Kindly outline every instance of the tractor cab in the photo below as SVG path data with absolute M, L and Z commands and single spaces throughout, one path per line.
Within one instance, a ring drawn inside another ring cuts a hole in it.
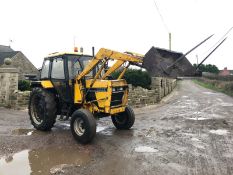
M 41 81 L 45 83 L 45 88 L 49 86 L 53 87 L 58 94 L 59 94 L 63 101 L 69 103 L 73 101 L 74 99 L 74 81 L 76 76 L 82 72 L 92 59 L 93 57 L 89 55 L 83 55 L 76 53 L 53 53 L 55 54 L 51 54 L 47 57 L 45 57 L 41 71 L 40 78 Z M 85 79 L 91 79 L 96 74 L 97 68 L 98 67 L 96 67 L 86 75 L 85 74 Z M 50 82 L 52 83 L 47 83 L 47 86 L 45 82 Z

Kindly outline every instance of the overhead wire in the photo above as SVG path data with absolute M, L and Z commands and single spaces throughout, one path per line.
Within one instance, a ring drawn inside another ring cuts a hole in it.
M 232 26 L 228 31 L 227 29 L 227 32 L 215 43 L 205 52 L 203 54 L 209 53 L 212 49 L 216 47 L 219 43 L 223 41 L 231 31 L 233 28 Z
M 170 33 L 170 31 L 167 24 L 164 19 L 162 13 L 161 13 L 159 8 L 155 0 L 153 0 L 154 4 L 156 8 L 157 12 L 159 15 L 164 26 L 168 33 Z

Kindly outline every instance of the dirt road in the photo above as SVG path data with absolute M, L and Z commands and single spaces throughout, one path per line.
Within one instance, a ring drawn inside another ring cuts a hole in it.
M 26 111 L 16 111 L 0 108 L 0 175 L 21 174 L 69 174 L 96 174 L 107 175 L 134 174 L 138 175 L 145 174 L 174 175 L 178 174 L 199 175 L 228 175 L 233 174 L 233 98 L 201 87 L 188 80 L 184 80 L 179 82 L 175 91 L 160 104 L 139 109 L 135 109 L 136 117 L 136 121 L 134 126 L 131 130 L 123 131 L 116 130 L 111 122 L 110 118 L 101 119 L 98 123 L 97 135 L 92 143 L 84 146 L 76 143 L 72 137 L 69 128 L 69 122 L 64 123 L 58 122 L 51 132 L 44 133 L 34 130 L 31 126 Z

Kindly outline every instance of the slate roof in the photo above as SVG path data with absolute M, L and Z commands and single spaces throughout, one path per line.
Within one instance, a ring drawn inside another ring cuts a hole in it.
M 0 45 L 0 52 L 13 52 L 14 50 L 9 46 Z
M 6 58 L 11 58 L 16 55 L 19 51 L 15 51 L 11 52 L 0 52 L 0 67 L 3 63 L 4 64 L 5 57 Z
M 7 58 L 11 58 L 17 54 L 18 52 L 19 51 L 15 51 L 9 46 L 0 45 L 0 67 L 3 63 L 4 65 L 4 59 Z

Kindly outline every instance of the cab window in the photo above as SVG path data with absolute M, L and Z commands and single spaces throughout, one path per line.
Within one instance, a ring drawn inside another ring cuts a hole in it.
M 86 67 L 91 60 L 92 58 L 91 56 L 77 55 L 69 55 L 67 56 L 68 60 L 68 67 L 69 75 L 69 79 L 74 79 L 75 77 L 76 76 L 82 72 Z M 84 77 L 89 78 L 93 78 L 94 73 L 96 68 L 93 68 L 95 69 L 91 71 Z
M 62 58 L 55 58 L 52 63 L 52 65 L 51 78 L 56 79 L 65 79 L 64 68 L 64 63 Z
M 69 57 L 68 62 L 69 80 L 70 79 L 74 79 L 76 75 L 78 75 L 82 70 L 80 63 L 78 59 L 79 58 Z
M 48 79 L 49 77 L 49 65 L 50 61 L 49 60 L 45 60 L 42 67 L 41 74 L 41 79 Z

